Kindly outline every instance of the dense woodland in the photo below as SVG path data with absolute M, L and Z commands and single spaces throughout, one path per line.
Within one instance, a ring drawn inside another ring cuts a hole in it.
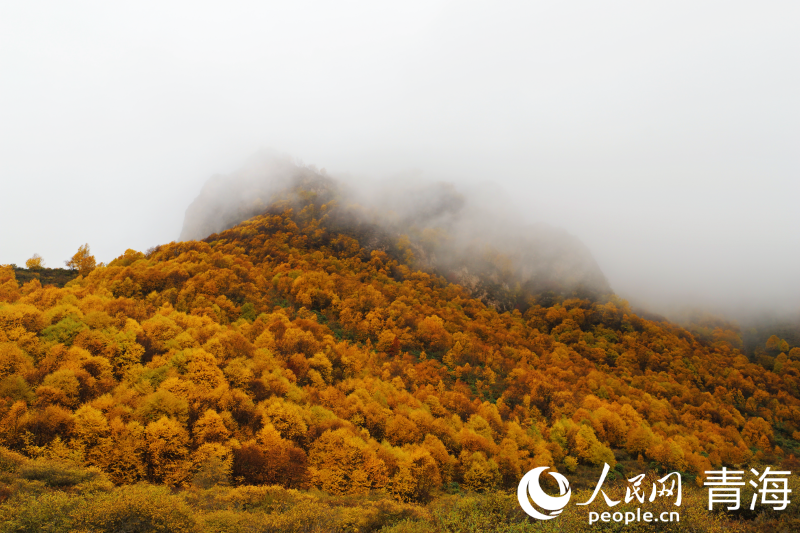
M 578 488 L 593 486 L 604 462 L 619 476 L 635 471 L 681 471 L 688 482 L 701 487 L 704 471 L 719 467 L 765 464 L 797 470 L 800 432 L 800 348 L 770 336 L 757 362 L 746 357 L 738 330 L 700 325 L 692 332 L 669 322 L 644 319 L 613 295 L 589 298 L 528 295 L 525 305 L 504 313 L 472 297 L 466 288 L 415 267 L 414 249 L 402 235 L 390 251 L 368 250 L 355 234 L 341 233 L 325 221 L 330 207 L 308 192 L 305 206 L 275 204 L 265 213 L 202 241 L 174 242 L 143 253 L 130 250 L 107 265 L 94 266 L 86 248 L 72 259 L 77 277 L 61 288 L 35 278 L 25 282 L 12 267 L 0 267 L 0 495 L 15 509 L 44 505 L 32 482 L 58 487 L 52 476 L 92 485 L 98 507 L 117 505 L 96 495 L 112 490 L 138 501 L 171 500 L 156 487 L 210 491 L 229 503 L 227 509 L 253 509 L 259 497 L 301 505 L 373 505 L 385 510 L 384 521 L 352 526 L 313 526 L 367 531 L 402 519 L 411 532 L 432 527 L 437 503 L 467 493 L 476 508 L 514 488 L 527 469 L 547 465 L 569 474 Z M 198 505 L 195 491 L 174 506 Z

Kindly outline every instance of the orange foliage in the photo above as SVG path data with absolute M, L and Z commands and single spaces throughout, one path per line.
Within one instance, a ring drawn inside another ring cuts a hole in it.
M 614 297 L 599 302 L 574 298 L 502 313 L 470 297 L 466 289 L 409 266 L 411 252 L 400 243 L 396 254 L 363 250 L 357 240 L 290 210 L 275 210 L 201 242 L 170 243 L 146 254 L 130 250 L 108 265 L 95 268 L 87 245 L 70 262 L 83 276 L 61 289 L 31 282 L 20 288 L 10 267 L 0 267 L 0 444 L 19 450 L 61 439 L 120 484 L 146 480 L 177 486 L 194 480 L 315 487 L 334 494 L 359 494 L 384 489 L 402 501 L 426 501 L 441 485 L 455 481 L 475 491 L 514 486 L 525 471 L 537 464 L 573 469 L 579 464 L 616 464 L 615 451 L 659 463 L 664 468 L 695 472 L 724 464 L 739 465 L 775 452 L 775 441 L 781 439 L 781 456 L 790 457 L 800 428 L 800 356 L 795 348 L 776 358 L 776 372 L 750 362 L 739 350 L 730 330 L 713 330 L 708 343 L 676 325 L 637 317 L 625 302 Z M 770 339 L 768 349 L 783 350 L 785 341 Z

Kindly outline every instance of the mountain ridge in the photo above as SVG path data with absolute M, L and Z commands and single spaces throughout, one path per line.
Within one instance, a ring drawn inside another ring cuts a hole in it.
M 255 158 L 241 170 L 229 176 L 216 176 L 207 182 L 200 194 L 187 209 L 181 239 L 202 239 L 259 214 L 290 208 L 299 214 L 308 208 L 316 211 L 321 222 L 333 231 L 355 237 L 364 249 L 383 251 L 398 259 L 407 254 L 414 258 L 414 268 L 443 276 L 468 288 L 472 295 L 501 310 L 526 309 L 536 297 L 577 296 L 594 299 L 613 293 L 605 277 L 589 251 L 580 241 L 566 232 L 543 224 L 525 225 L 519 219 L 500 216 L 458 192 L 451 183 L 427 183 L 408 185 L 363 183 L 352 185 L 338 181 L 313 167 L 295 164 L 290 158 L 269 152 Z M 324 205 L 325 213 L 319 214 Z

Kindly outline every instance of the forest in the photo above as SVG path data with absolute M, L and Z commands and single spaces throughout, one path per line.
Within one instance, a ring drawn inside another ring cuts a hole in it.
M 277 201 L 258 215 L 202 240 L 168 243 L 143 252 L 130 250 L 107 264 L 96 264 L 86 245 L 73 258 L 70 282 L 58 284 L 5 265 L 0 273 L 0 531 L 89 531 L 589 531 L 589 526 L 567 512 L 555 523 L 535 522 L 517 507 L 515 490 L 523 474 L 536 466 L 549 466 L 569 477 L 576 491 L 591 491 L 605 462 L 612 467 L 610 481 L 643 473 L 682 472 L 689 512 L 696 507 L 696 520 L 664 531 L 794 531 L 800 524 L 792 505 L 785 513 L 702 513 L 704 472 L 717 468 L 766 465 L 796 472 L 800 453 L 800 347 L 774 334 L 749 358 L 740 331 L 726 322 L 706 318 L 688 329 L 657 317 L 644 317 L 615 295 L 576 291 L 515 292 L 508 307 L 485 302 L 447 276 L 420 267 L 421 248 L 412 234 L 382 236 L 392 244 L 376 250 L 362 225 L 344 225 L 336 202 L 310 189 L 299 189 L 291 201 Z

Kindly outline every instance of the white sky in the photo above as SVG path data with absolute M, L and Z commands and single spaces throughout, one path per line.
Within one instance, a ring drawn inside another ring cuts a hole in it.
M 36 251 L 52 266 L 60 266 L 86 241 L 100 260 L 109 261 L 128 248 L 142 249 L 178 238 L 185 209 L 210 175 L 233 171 L 261 146 L 277 148 L 330 171 L 380 177 L 418 168 L 431 179 L 497 183 L 530 218 L 566 228 L 589 246 L 615 289 L 625 297 L 657 307 L 680 302 L 800 310 L 800 2 L 435 2 L 0 2 L 0 263 L 22 263 Z

